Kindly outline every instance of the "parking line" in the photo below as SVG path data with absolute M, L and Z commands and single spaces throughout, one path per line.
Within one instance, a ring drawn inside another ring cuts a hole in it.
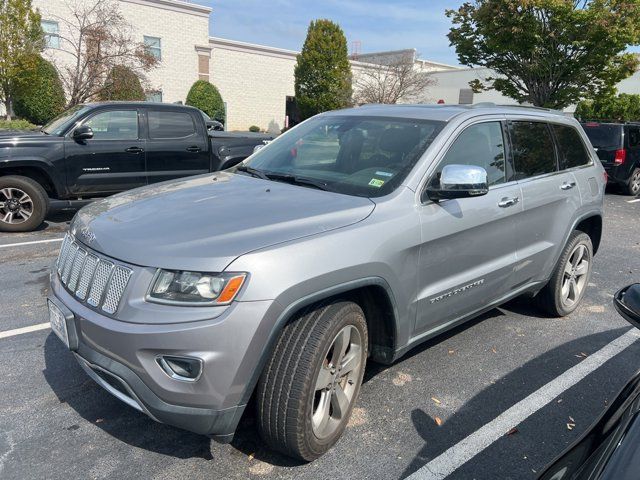
M 640 198 L 637 199 L 631 200 L 626 201 L 628 202 L 626 203 L 635 203 L 640 202 Z
M 30 326 L 14 329 L 6 331 L 0 332 L 0 339 L 12 337 L 18 335 L 32 332 L 46 329 L 50 328 L 50 322 L 38 324 Z
M 17 243 L 2 245 L 0 245 L 0 249 L 2 248 L 6 248 L 23 246 L 37 244 L 56 242 L 60 242 L 65 238 L 57 238 L 55 239 L 41 240 Z
M 489 446 L 519 424 L 548 404 L 561 394 L 576 384 L 609 360 L 634 343 L 640 336 L 639 332 L 634 329 L 619 337 L 525 398 L 473 433 L 435 458 L 407 478 L 411 480 L 428 480 L 443 479 Z

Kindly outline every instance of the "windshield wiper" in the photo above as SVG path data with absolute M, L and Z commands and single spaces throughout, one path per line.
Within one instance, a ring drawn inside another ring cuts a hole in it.
M 280 181 L 297 185 L 313 187 L 322 190 L 327 191 L 331 191 L 326 182 L 321 181 L 309 178 L 301 177 L 290 174 L 286 174 L 267 172 L 266 175 L 270 180 Z
M 236 171 L 245 172 L 255 177 L 260 178 L 264 180 L 269 180 L 270 178 L 263 172 L 262 171 L 246 165 L 239 165 L 236 167 Z

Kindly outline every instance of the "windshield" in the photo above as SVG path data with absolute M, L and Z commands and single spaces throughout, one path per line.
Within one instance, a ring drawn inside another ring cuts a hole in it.
M 75 120 L 78 117 L 89 108 L 84 105 L 78 105 L 64 112 L 52 120 L 42 128 L 43 132 L 50 135 L 61 135 Z
M 622 148 L 622 125 L 615 124 L 586 123 L 582 125 L 594 148 L 599 149 L 618 149 Z
M 357 196 L 376 197 L 388 194 L 397 188 L 446 123 L 435 121 L 380 117 L 340 116 L 335 115 L 313 118 L 284 134 L 275 142 L 259 150 L 247 161 L 237 167 L 236 171 L 281 181 Z

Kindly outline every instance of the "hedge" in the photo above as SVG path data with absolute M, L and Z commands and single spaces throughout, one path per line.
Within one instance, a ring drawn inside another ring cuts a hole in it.
M 225 122 L 225 110 L 223 100 L 217 88 L 212 84 L 207 81 L 199 80 L 193 84 L 188 93 L 185 104 L 198 108 L 214 119 L 224 124 Z
M 65 99 L 63 87 L 56 70 L 51 63 L 38 56 L 36 67 L 21 83 L 22 87 L 18 91 L 13 104 L 15 116 L 25 119 L 34 124 L 41 125 L 45 124 L 62 112 L 65 107 Z
M 99 98 L 103 101 L 142 101 L 146 99 L 145 93 L 138 76 L 133 70 L 125 66 L 119 65 L 113 67 L 106 79 L 104 88 L 100 93 Z

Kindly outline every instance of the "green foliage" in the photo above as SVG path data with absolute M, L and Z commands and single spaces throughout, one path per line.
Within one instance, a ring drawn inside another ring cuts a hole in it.
M 485 87 L 493 88 L 520 102 L 529 102 L 537 106 L 563 108 L 583 98 L 611 94 L 616 84 L 633 73 L 639 64 L 634 54 L 624 53 L 627 46 L 640 43 L 640 2 L 635 0 L 477 0 L 464 3 L 459 9 L 446 11 L 453 24 L 448 37 L 457 52 L 460 63 L 469 66 L 483 66 L 494 70 L 498 75 L 483 82 Z
M 31 130 L 37 128 L 36 126 L 26 120 L 4 120 L 0 119 L 0 130 Z
M 33 70 L 36 66 L 34 62 L 36 58 L 34 54 L 40 52 L 44 46 L 43 32 L 40 23 L 40 14 L 32 9 L 31 0 L 1 0 L 0 5 L 0 100 L 5 104 L 8 120 L 12 116 L 12 99 L 26 73 Z
M 53 65 L 38 55 L 34 61 L 35 69 L 31 71 L 25 72 L 24 80 L 16 93 L 14 101 L 14 110 L 16 115 L 38 125 L 43 125 L 61 113 L 65 107 L 65 96 L 63 86 Z
M 347 107 L 351 103 L 352 91 L 352 76 L 350 64 L 347 55 L 347 44 L 345 35 L 340 27 L 329 20 L 320 19 L 310 23 L 306 39 L 301 52 L 297 57 L 297 62 L 294 73 L 295 77 L 295 89 L 296 101 L 303 119 L 325 111 Z
M 640 95 L 624 94 L 620 94 L 616 96 L 607 96 L 601 97 L 591 100 L 585 100 L 578 103 L 575 114 L 576 118 L 582 121 L 593 120 L 603 120 L 623 122 L 632 121 L 640 121 Z
M 249 131 L 252 132 L 260 132 L 260 127 L 256 126 L 257 125 L 253 125 L 249 127 Z
M 217 88 L 212 84 L 207 81 L 201 80 L 197 80 L 192 86 L 188 93 L 185 104 L 199 108 L 213 119 L 225 124 L 225 110 L 223 100 Z
M 133 70 L 123 65 L 116 65 L 111 70 L 107 76 L 104 87 L 99 94 L 100 101 L 141 101 L 145 100 L 145 93 L 138 76 Z

